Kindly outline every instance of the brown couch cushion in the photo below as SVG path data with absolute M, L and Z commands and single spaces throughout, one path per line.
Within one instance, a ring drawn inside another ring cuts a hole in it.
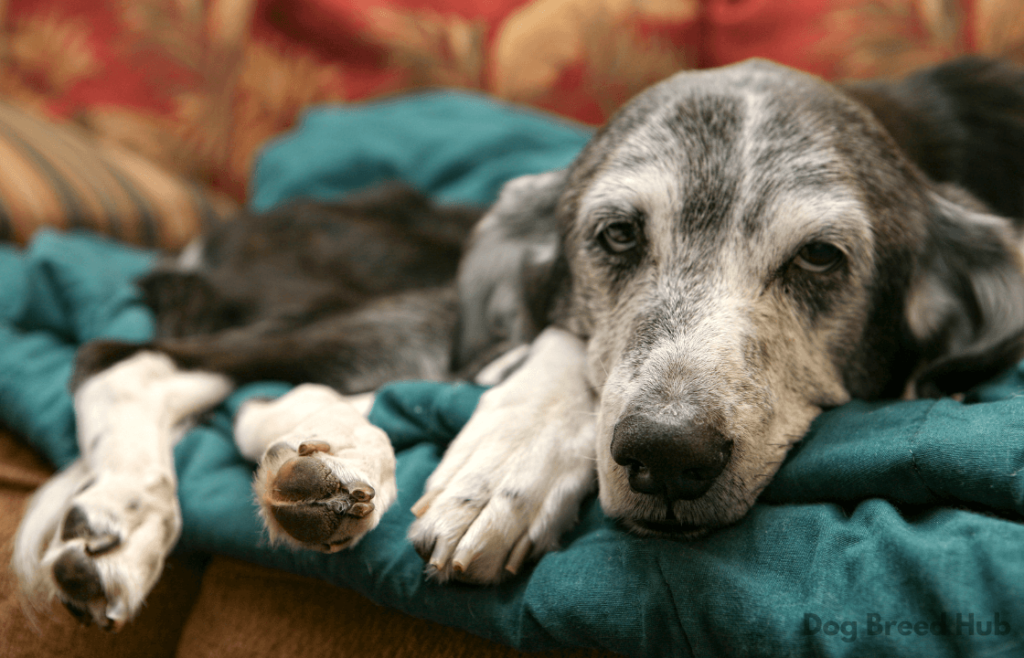
M 377 656 L 421 658 L 510 658 L 526 654 L 459 630 L 409 616 L 375 604 L 361 595 L 323 582 L 218 556 L 212 560 L 204 577 L 202 591 L 179 645 L 178 658 L 213 658 L 266 656 L 305 658 L 336 656 Z M 568 658 L 612 656 L 607 652 L 581 650 L 534 653 L 529 656 Z
M 210 192 L 169 172 L 129 150 L 95 140 L 76 125 L 54 123 L 34 116 L 5 103 L 0 103 L 0 239 L 24 243 L 41 227 L 91 229 L 137 245 L 175 250 L 181 248 L 209 222 L 231 215 L 235 210 L 235 204 L 222 195 Z

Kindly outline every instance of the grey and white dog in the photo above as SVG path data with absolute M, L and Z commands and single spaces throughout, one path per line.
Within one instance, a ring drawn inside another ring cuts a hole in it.
M 332 552 L 352 545 L 373 528 L 394 497 L 394 459 L 386 442 L 342 398 L 396 376 L 448 376 L 469 371 L 518 346 L 482 376 L 496 380 L 429 480 L 408 534 L 434 578 L 495 583 L 555 547 L 595 486 L 605 512 L 639 534 L 690 537 L 736 521 L 747 512 L 816 415 L 849 399 L 954 394 L 998 372 L 1024 354 L 1024 270 L 1018 224 L 1024 216 L 1024 74 L 998 62 L 967 58 L 900 81 L 839 87 L 769 62 L 753 61 L 712 71 L 682 72 L 637 96 L 598 133 L 568 169 L 512 180 L 474 230 L 457 274 L 458 303 L 448 289 L 398 285 L 336 317 L 319 307 L 270 314 L 268 302 L 247 316 L 236 308 L 256 292 L 239 293 L 218 328 L 182 330 L 146 346 L 92 345 L 80 355 L 75 394 L 83 459 L 36 495 L 17 538 L 13 567 L 31 598 L 59 597 L 76 616 L 115 629 L 136 613 L 181 529 L 169 452 L 183 419 L 218 402 L 239 382 L 269 376 L 308 383 L 275 402 L 252 402 L 240 412 L 235 436 L 243 453 L 262 463 L 256 486 L 271 536 L 301 547 Z M 239 283 L 209 242 L 180 265 Z M 198 327 L 210 312 L 194 290 L 157 309 L 159 316 L 189 316 Z M 139 451 L 140 423 L 150 447 Z
M 554 547 L 596 474 L 602 509 L 639 534 L 695 536 L 742 518 L 819 412 L 856 398 L 931 396 L 962 391 L 1020 359 L 1024 321 L 1024 279 L 1019 227 L 1024 213 L 1024 74 L 1005 65 L 967 58 L 914 76 L 899 84 L 867 83 L 840 88 L 769 62 L 752 61 L 718 70 L 681 73 L 640 94 L 597 134 L 568 170 L 514 180 L 478 227 L 459 280 L 463 312 L 458 356 L 468 360 L 492 341 L 496 326 L 512 343 L 529 338 L 546 325 L 522 370 L 490 393 L 430 480 L 410 536 L 432 568 L 443 576 L 489 583 L 516 569 L 524 554 L 537 555 Z

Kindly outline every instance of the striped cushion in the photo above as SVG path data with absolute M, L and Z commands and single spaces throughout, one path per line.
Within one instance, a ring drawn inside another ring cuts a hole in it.
M 96 140 L 78 126 L 53 123 L 28 114 L 8 104 L 0 103 L 0 239 L 24 244 L 38 228 L 47 227 L 62 229 L 82 228 L 94 230 L 137 245 L 174 250 L 181 248 L 209 222 L 230 216 L 236 209 L 231 200 L 178 177 L 139 155 L 117 146 Z

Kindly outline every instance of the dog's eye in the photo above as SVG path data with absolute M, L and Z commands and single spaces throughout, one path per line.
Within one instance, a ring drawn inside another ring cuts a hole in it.
M 817 273 L 825 273 L 831 271 L 843 261 L 843 252 L 833 245 L 822 242 L 813 242 L 804 246 L 798 253 L 794 260 L 796 265 L 810 272 Z
M 599 239 L 603 247 L 609 252 L 619 254 L 624 253 L 633 249 L 637 246 L 638 239 L 636 226 L 632 223 L 628 222 L 616 222 L 606 227 L 599 235 Z

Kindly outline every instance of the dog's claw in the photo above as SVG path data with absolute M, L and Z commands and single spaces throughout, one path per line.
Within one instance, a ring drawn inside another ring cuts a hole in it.
M 436 492 L 432 492 L 422 496 L 411 508 L 411 512 L 418 518 L 422 517 L 428 510 L 432 501 L 436 496 Z
M 528 535 L 524 535 L 518 542 L 511 552 L 505 566 L 505 570 L 512 575 L 516 575 L 528 556 L 532 550 L 534 545 Z
M 312 454 L 315 452 L 321 452 L 330 453 L 330 444 L 324 441 L 306 441 L 299 445 L 298 450 L 299 456 L 307 456 Z
M 77 539 L 83 540 L 85 553 L 90 556 L 95 556 L 108 552 L 121 544 L 121 538 L 116 534 L 108 532 L 98 533 L 89 523 L 87 515 L 77 504 L 71 508 L 65 516 L 60 537 L 62 541 L 69 541 Z
M 374 509 L 374 505 L 371 503 L 355 503 L 348 511 L 348 515 L 358 518 L 364 518 L 370 514 Z

